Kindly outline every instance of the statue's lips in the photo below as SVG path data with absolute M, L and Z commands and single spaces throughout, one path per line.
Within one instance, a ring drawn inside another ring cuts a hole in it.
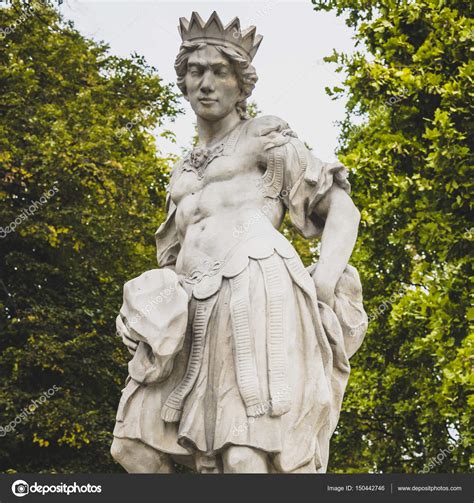
M 212 104 L 217 102 L 218 101 L 217 99 L 205 98 L 200 98 L 199 101 L 200 103 L 205 104 Z

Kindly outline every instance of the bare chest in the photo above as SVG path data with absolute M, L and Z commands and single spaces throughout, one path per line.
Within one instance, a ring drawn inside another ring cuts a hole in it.
M 215 153 L 211 152 L 208 156 L 196 156 L 193 160 L 190 155 L 184 161 L 175 175 L 169 191 L 173 202 L 178 206 L 185 198 L 204 194 L 207 188 L 212 188 L 212 192 L 216 194 L 220 191 L 224 193 L 230 190 L 240 190 L 250 184 L 258 185 L 258 181 L 261 177 L 265 167 L 259 158 L 257 142 L 247 141 L 242 141 L 231 152 L 219 151 Z

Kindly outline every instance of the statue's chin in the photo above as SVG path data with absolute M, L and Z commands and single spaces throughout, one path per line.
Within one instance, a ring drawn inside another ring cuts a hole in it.
M 206 121 L 211 122 L 215 122 L 225 117 L 225 115 L 208 112 L 198 111 L 200 112 L 196 112 L 196 116 Z
M 199 103 L 196 107 L 192 107 L 196 115 L 197 116 L 202 119 L 210 122 L 214 122 L 222 119 L 228 115 L 232 110 L 229 111 L 217 110 L 215 106 L 204 106 Z

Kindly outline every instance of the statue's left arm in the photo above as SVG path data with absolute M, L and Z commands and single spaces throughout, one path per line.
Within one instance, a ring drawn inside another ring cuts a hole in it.
M 313 275 L 317 290 L 319 299 L 332 307 L 334 306 L 334 292 L 337 283 L 347 265 L 356 241 L 360 214 L 349 195 L 339 186 L 334 184 L 314 209 L 315 214 L 325 221 L 321 241 L 321 247 L 319 260 Z
M 276 117 L 260 117 L 257 123 L 259 134 L 264 140 L 265 155 L 268 167 L 263 182 L 263 189 L 269 197 L 282 197 L 290 215 L 290 219 L 300 234 L 307 239 L 321 238 L 321 249 L 318 265 L 309 269 L 316 284 L 319 299 L 331 307 L 334 305 L 334 293 L 336 285 L 347 265 L 356 240 L 360 214 L 349 195 L 350 191 L 347 169 L 340 162 L 326 163 L 318 160 L 289 127 L 287 123 Z

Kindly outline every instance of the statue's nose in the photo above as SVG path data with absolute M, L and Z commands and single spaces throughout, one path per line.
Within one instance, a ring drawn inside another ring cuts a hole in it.
M 212 72 L 208 71 L 207 70 L 204 74 L 203 79 L 201 85 L 201 91 L 207 94 L 213 92 L 215 89 L 214 76 L 213 78 Z

